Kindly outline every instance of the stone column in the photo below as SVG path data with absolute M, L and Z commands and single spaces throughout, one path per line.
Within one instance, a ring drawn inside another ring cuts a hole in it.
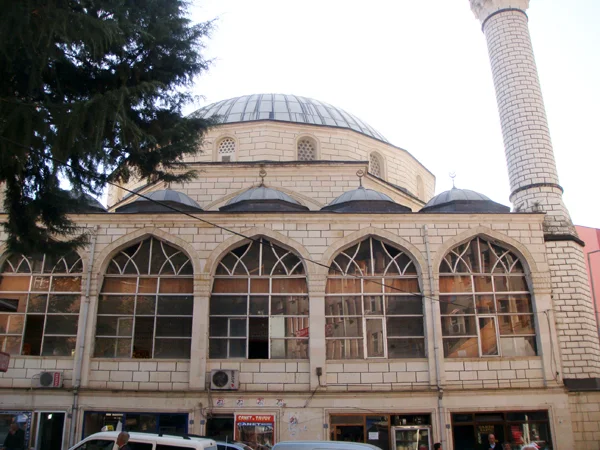
M 593 304 L 590 296 L 582 249 L 583 244 L 578 238 L 562 198 L 562 189 L 559 183 L 540 85 L 528 28 L 528 19 L 525 12 L 529 5 L 529 0 L 470 0 L 471 8 L 482 24 L 482 28 L 487 40 L 503 135 L 511 189 L 510 199 L 516 211 L 547 213 L 543 224 L 552 288 L 552 305 L 555 315 L 563 369 L 562 378 L 593 378 L 600 376 L 600 349 L 596 329 Z

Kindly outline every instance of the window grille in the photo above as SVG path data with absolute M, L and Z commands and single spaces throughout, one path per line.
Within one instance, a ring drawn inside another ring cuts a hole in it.
M 373 175 L 377 177 L 382 178 L 383 177 L 382 170 L 382 164 L 383 166 L 380 156 L 375 153 L 371 153 L 369 163 L 369 172 Z
M 298 141 L 298 160 L 303 161 L 311 161 L 316 159 L 316 149 L 314 144 L 312 140 L 304 138 Z
M 222 162 L 229 162 L 235 160 L 235 151 L 236 151 L 234 139 L 230 138 L 224 138 L 219 142 L 218 149 L 218 160 Z

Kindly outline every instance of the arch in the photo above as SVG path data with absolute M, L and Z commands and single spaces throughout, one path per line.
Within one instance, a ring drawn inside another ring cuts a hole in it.
M 213 160 L 219 162 L 232 162 L 238 160 L 239 150 L 239 141 L 233 134 L 226 133 L 219 136 L 214 140 L 213 151 Z M 227 156 L 231 157 L 230 161 L 222 161 L 221 156 Z
M 93 273 L 100 276 L 104 274 L 110 262 L 117 253 L 124 248 L 141 241 L 149 237 L 155 237 L 183 250 L 190 259 L 192 263 L 194 274 L 201 273 L 200 261 L 193 246 L 188 242 L 176 236 L 174 236 L 159 229 L 151 227 L 141 228 L 121 237 L 104 248 L 95 259 L 93 269 Z M 103 280 L 99 278 L 99 286 Z
M 309 161 L 316 160 L 320 159 L 320 149 L 319 140 L 315 136 L 308 134 L 302 134 L 297 137 L 296 142 L 296 154 L 297 160 L 302 161 Z
M 307 278 L 312 274 L 316 273 L 314 264 L 308 262 L 307 260 L 311 258 L 310 254 L 305 247 L 296 241 L 274 230 L 264 227 L 255 227 L 250 229 L 244 230 L 241 233 L 252 238 L 264 237 L 276 244 L 296 253 L 303 261 Z M 234 235 L 217 246 L 210 254 L 206 260 L 202 272 L 212 277 L 215 273 L 218 264 L 225 255 L 230 251 L 248 241 L 248 239 L 237 235 Z
M 89 256 L 89 250 L 83 251 L 80 249 L 71 250 L 75 253 L 81 258 L 82 266 L 82 273 L 85 274 L 89 269 L 89 258 L 85 258 Z M 0 245 L 0 268 L 4 262 L 11 254 L 8 250 L 6 242 Z M 65 239 L 64 237 L 59 239 Z
M 370 174 L 374 176 L 386 180 L 386 171 L 385 160 L 379 152 L 375 151 L 371 151 L 369 154 L 369 165 L 368 170 Z
M 387 230 L 373 227 L 367 227 L 353 233 L 337 241 L 326 250 L 321 261 L 325 266 L 329 267 L 338 253 L 351 246 L 365 239 L 370 236 L 382 239 L 391 244 L 399 247 L 412 258 L 420 280 L 423 276 L 423 271 L 427 266 L 425 259 L 418 248 L 405 239 Z M 318 268 L 320 272 L 326 275 L 328 271 L 327 267 L 319 266 Z

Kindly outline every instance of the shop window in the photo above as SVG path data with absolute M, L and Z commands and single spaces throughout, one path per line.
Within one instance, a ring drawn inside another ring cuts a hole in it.
M 73 356 L 75 350 L 81 295 L 82 261 L 76 253 L 71 253 L 61 258 L 52 258 L 46 255 L 31 257 L 20 255 L 10 255 L 2 265 L 0 281 L 0 350 L 14 355 L 49 356 Z
M 155 238 L 148 238 L 121 251 L 112 259 L 107 269 L 98 302 L 95 349 L 94 356 L 108 358 L 173 358 L 186 359 L 190 357 L 193 308 L 193 268 L 190 260 L 183 252 Z
M 308 359 L 308 335 L 309 305 L 305 269 L 297 255 L 262 238 L 230 251 L 220 262 L 216 271 L 210 303 L 209 346 L 209 358 L 277 359 Z
M 361 242 L 341 252 L 332 262 L 327 282 L 325 304 L 326 326 L 326 350 L 328 359 L 399 358 L 425 357 L 423 310 L 418 277 L 414 263 L 406 253 L 373 237 L 369 237 Z
M 501 356 L 537 356 L 536 335 L 531 296 L 521 262 L 515 254 L 499 245 L 483 238 L 479 237 L 457 247 L 445 256 L 440 267 L 440 305 L 442 325 L 444 354 L 446 358 L 486 357 Z
M 84 411 L 83 439 L 84 438 L 100 431 L 117 431 L 121 430 L 133 432 L 161 433 L 168 434 L 182 435 L 188 433 L 188 414 L 182 414 L 160 413 L 150 412 L 136 413 L 106 412 Z M 147 450 L 139 447 L 142 443 L 137 443 L 131 448 L 135 450 Z

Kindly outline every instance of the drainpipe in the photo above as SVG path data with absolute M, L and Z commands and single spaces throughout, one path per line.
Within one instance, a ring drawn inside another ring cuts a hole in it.
M 91 244 L 88 264 L 86 272 L 86 284 L 84 294 L 84 300 L 81 306 L 80 313 L 82 317 L 81 323 L 84 324 L 77 342 L 81 343 L 77 348 L 73 378 L 73 402 L 71 412 L 71 418 L 69 434 L 69 448 L 75 444 L 75 432 L 77 420 L 78 400 L 78 392 L 80 387 L 86 332 L 88 318 L 90 299 L 91 284 L 92 270 L 97 239 L 98 225 L 95 225 L 91 239 Z
M 429 282 L 431 314 L 433 325 L 434 356 L 436 375 L 436 382 L 438 394 L 438 412 L 440 427 L 440 436 L 442 448 L 446 448 L 446 437 L 445 420 L 443 404 L 443 390 L 440 379 L 440 362 L 438 358 L 439 354 L 439 341 L 437 335 L 437 329 L 435 321 L 434 295 L 435 287 L 431 257 L 428 232 L 428 225 L 423 226 L 424 239 L 426 251 L 427 267 Z

